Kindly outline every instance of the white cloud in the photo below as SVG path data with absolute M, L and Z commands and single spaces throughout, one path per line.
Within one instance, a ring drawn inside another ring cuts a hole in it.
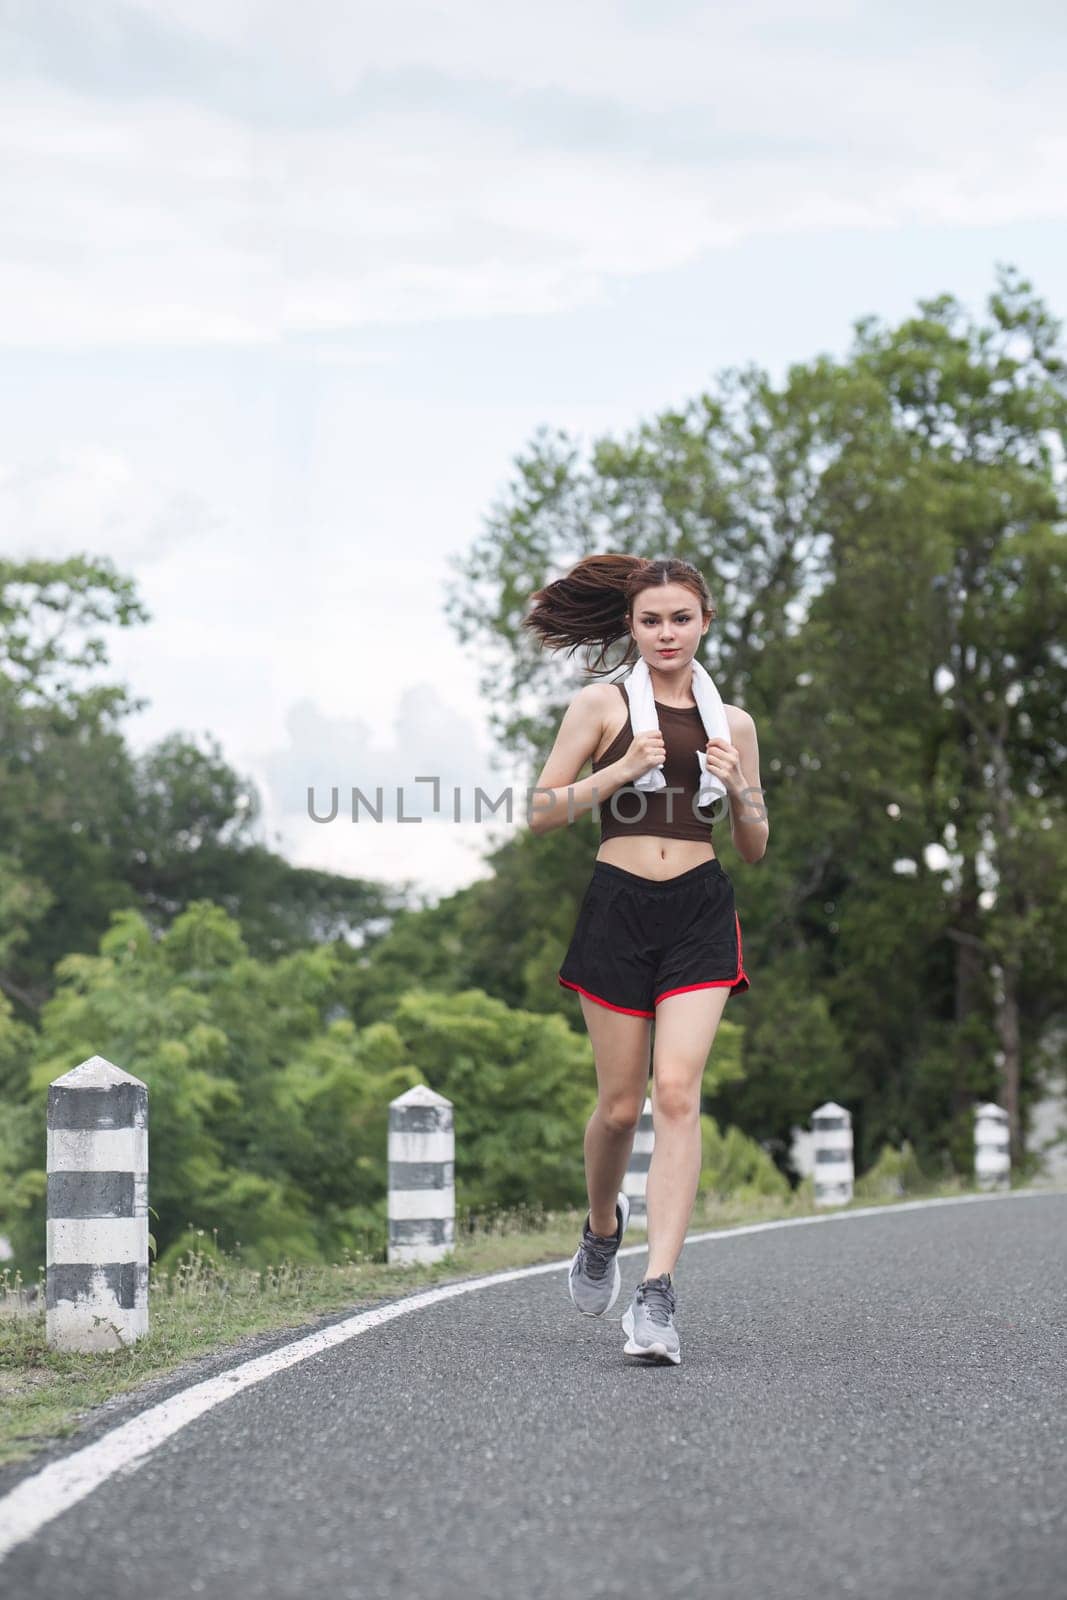
M 104 94 L 97 48 L 79 84 L 69 44 L 50 81 L 48 38 L 38 42 L 35 69 L 10 82 L 0 110 L 6 250 L 0 269 L 0 341 L 12 346 L 249 344 L 413 320 L 546 313 L 596 302 L 615 281 L 684 266 L 715 247 L 754 235 L 836 228 L 892 229 L 908 223 L 986 224 L 1065 216 L 1064 74 L 1032 65 L 1024 81 L 1009 71 L 1010 48 L 978 18 L 964 37 L 934 21 L 903 53 L 876 11 L 834 2 L 796 22 L 787 6 L 665 7 L 653 17 L 605 3 L 524 13 L 486 4 L 347 7 L 319 0 L 309 7 L 144 5 L 142 23 L 161 30 L 152 60 L 174 59 L 173 82 L 139 94 L 135 72 L 120 96 L 111 48 Z M 249 90 L 261 70 L 278 97 Z M 110 12 L 116 42 L 130 13 Z M 72 12 L 69 27 L 93 28 Z
M 713 10 L 700 0 L 663 0 L 654 8 L 611 0 L 589 0 L 577 9 L 567 0 L 545 0 L 535 9 L 504 8 L 490 0 L 403 0 L 387 8 L 366 1 L 308 0 L 297 10 L 281 1 L 218 4 L 212 0 L 134 0 L 133 10 L 176 30 L 244 54 L 282 57 L 293 71 L 314 75 L 334 94 L 357 87 L 366 73 L 423 67 L 465 78 L 494 78 L 513 87 L 558 86 L 584 93 L 601 89 L 635 104 L 659 107 L 676 103 L 679 96 L 728 97 L 732 88 L 725 74 L 709 81 L 707 70 L 727 49 L 770 52 L 775 42 L 763 30 L 797 22 L 792 0 L 717 0 Z M 812 31 L 822 23 L 839 29 L 856 19 L 856 0 L 808 0 L 803 21 Z
M 490 768 L 490 755 L 480 747 L 476 720 L 441 697 L 432 684 L 425 682 L 405 686 L 399 695 L 389 742 L 374 748 L 371 724 L 361 717 L 329 716 L 306 697 L 290 706 L 285 717 L 287 747 L 261 756 L 258 763 L 268 782 L 275 816 L 308 818 L 308 789 L 313 790 L 315 816 L 327 817 L 333 809 L 331 795 L 337 791 L 337 824 L 322 822 L 315 826 L 341 826 L 351 817 L 353 788 L 365 797 L 355 806 L 366 830 L 379 827 L 370 812 L 382 809 L 383 820 L 420 817 L 429 822 L 469 821 L 475 819 L 476 790 L 482 789 L 492 802 L 505 790 L 506 780 Z M 516 789 L 512 801 L 513 811 L 520 814 L 524 796 Z M 482 801 L 478 809 L 489 819 L 488 802 Z
M 89 445 L 60 451 L 51 458 L 0 465 L 0 549 L 14 559 L 61 559 L 76 553 L 108 554 L 119 566 L 154 563 L 218 526 L 204 502 L 185 490 L 146 480 L 123 453 Z
M 396 886 L 402 882 L 414 886 L 413 903 L 422 898 L 428 902 L 494 875 L 485 858 L 508 830 L 472 823 L 461 824 L 418 822 L 409 824 L 389 823 L 368 827 L 365 821 L 352 826 L 342 819 L 332 826 L 318 825 L 305 819 L 287 818 L 270 835 L 267 842 L 295 865 L 380 881 Z
M 389 740 L 374 746 L 371 726 L 362 716 L 330 716 L 307 698 L 291 705 L 286 715 L 287 747 L 258 756 L 246 764 L 265 796 L 268 825 L 275 830 L 288 858 L 301 865 L 388 881 L 409 880 L 443 894 L 492 873 L 483 860 L 493 846 L 525 824 L 525 790 L 518 779 L 496 771 L 479 740 L 476 719 L 424 681 L 402 689 Z M 495 814 L 489 807 L 506 792 L 512 786 L 512 820 L 507 820 L 506 801 Z M 308 788 L 313 790 L 314 821 L 309 814 Z M 368 807 L 381 807 L 383 820 L 378 822 Z M 353 788 L 362 792 L 353 817 Z M 475 806 L 478 788 L 489 798 Z M 339 791 L 333 817 L 332 789 Z M 436 794 L 431 783 L 419 779 L 437 778 Z

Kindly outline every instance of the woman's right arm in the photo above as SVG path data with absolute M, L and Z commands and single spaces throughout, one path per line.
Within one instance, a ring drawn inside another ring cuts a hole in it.
M 661 735 L 654 733 L 641 734 L 617 761 L 576 782 L 577 774 L 592 758 L 604 729 L 603 685 L 586 685 L 579 691 L 566 710 L 552 750 L 528 801 L 527 811 L 531 831 L 539 835 L 573 822 L 577 817 L 606 802 L 614 792 L 665 758 Z

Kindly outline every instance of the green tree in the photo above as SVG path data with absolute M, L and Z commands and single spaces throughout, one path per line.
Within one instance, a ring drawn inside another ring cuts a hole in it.
M 390 887 L 293 866 L 261 843 L 262 806 L 254 786 L 234 772 L 209 734 L 206 749 L 179 733 L 169 736 L 138 758 L 128 750 L 120 727 L 123 717 L 145 706 L 123 687 L 93 680 L 108 663 L 104 630 L 150 620 L 133 587 L 108 561 L 78 557 L 59 562 L 0 562 L 0 986 L 25 1020 L 34 1020 L 49 994 L 56 963 L 68 954 L 93 950 L 115 911 L 137 907 L 158 932 L 197 899 L 211 898 L 240 920 L 251 951 L 267 958 L 317 943 L 355 938 L 366 925 L 389 917 L 402 899 Z

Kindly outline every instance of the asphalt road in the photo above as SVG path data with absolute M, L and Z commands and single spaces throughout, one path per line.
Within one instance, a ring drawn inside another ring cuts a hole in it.
M 623 1295 L 605 1319 L 580 1319 L 567 1296 L 564 1270 L 490 1287 L 398 1318 L 250 1388 L 183 1428 L 136 1469 L 108 1481 L 14 1550 L 0 1566 L 0 1591 L 23 1600 L 167 1600 L 180 1596 L 418 1600 L 728 1597 L 732 1600 L 897 1600 L 1057 1600 L 1067 1584 L 1067 1195 L 1054 1193 L 861 1217 L 686 1245 L 676 1273 L 682 1366 L 638 1367 L 623 1357 L 619 1319 L 646 1260 L 642 1253 L 623 1261 Z

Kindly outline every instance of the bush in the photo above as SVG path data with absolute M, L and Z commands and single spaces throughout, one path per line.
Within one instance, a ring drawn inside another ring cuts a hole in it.
M 884 1145 L 874 1165 L 855 1181 L 853 1193 L 856 1198 L 868 1200 L 891 1199 L 922 1192 L 930 1187 L 930 1180 L 921 1167 L 910 1143 L 906 1139 L 898 1151 L 888 1143 Z
M 722 1198 L 735 1197 L 743 1190 L 747 1196 L 774 1196 L 787 1198 L 792 1194 L 788 1179 L 779 1171 L 770 1155 L 754 1140 L 732 1125 L 723 1134 L 713 1116 L 701 1115 L 702 1161 L 698 1192 Z

